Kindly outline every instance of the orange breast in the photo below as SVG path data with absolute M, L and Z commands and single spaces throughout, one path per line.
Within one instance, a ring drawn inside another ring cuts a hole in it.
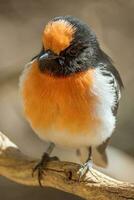
M 96 96 L 92 94 L 91 90 L 93 82 L 93 79 L 92 79 L 94 71 L 92 70 L 67 77 L 57 78 L 40 72 L 38 67 L 37 62 L 34 62 L 30 70 L 26 74 L 22 84 L 22 94 L 25 114 L 34 129 L 39 129 L 44 130 L 45 135 L 52 128 L 58 131 L 66 131 L 70 134 L 75 134 L 88 133 L 90 128 L 91 129 L 99 124 L 99 119 L 94 116 L 95 107 L 98 100 Z

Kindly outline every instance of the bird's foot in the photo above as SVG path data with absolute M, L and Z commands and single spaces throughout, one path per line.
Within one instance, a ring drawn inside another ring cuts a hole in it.
M 79 170 L 78 169 L 79 181 L 83 179 L 83 178 L 89 170 L 91 172 L 92 167 L 93 165 L 92 160 L 89 160 L 89 161 L 82 165 L 81 166 Z
M 50 156 L 46 153 L 44 153 L 41 160 L 37 163 L 33 169 L 32 174 L 33 177 L 35 173 L 37 170 L 38 181 L 40 186 L 42 187 L 42 183 L 41 182 L 43 178 L 44 172 L 45 167 L 46 167 L 48 162 L 54 160 L 52 161 L 56 160 L 60 160 L 56 157 L 48 157 Z

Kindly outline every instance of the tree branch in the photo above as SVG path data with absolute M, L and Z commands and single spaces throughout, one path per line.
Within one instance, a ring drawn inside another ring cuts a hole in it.
M 84 199 L 95 200 L 123 200 L 127 199 L 131 200 L 134 199 L 134 184 L 126 183 L 113 179 L 93 169 L 87 173 L 85 179 L 79 182 L 77 172 L 80 166 L 74 163 L 55 161 L 50 161 L 44 171 L 44 178 L 42 181 L 43 186 L 47 186 L 59 189 L 60 190 L 74 194 L 84 198 Z M 6 136 L 0 133 L 0 175 L 4 176 L 16 182 L 27 185 L 34 186 L 38 186 L 37 176 L 32 177 L 32 170 L 38 160 L 33 160 L 21 153 L 17 146 L 10 141 Z M 70 177 L 70 170 L 73 173 Z

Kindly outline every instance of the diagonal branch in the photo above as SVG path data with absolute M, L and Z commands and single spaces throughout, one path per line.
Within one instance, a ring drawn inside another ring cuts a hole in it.
M 77 172 L 79 167 L 80 166 L 74 163 L 56 161 L 52 161 L 48 163 L 47 167 L 44 171 L 44 178 L 42 181 L 43 186 L 47 186 L 55 188 L 77 195 L 86 199 L 93 200 L 126 200 L 124 199 L 134 200 L 134 184 L 121 182 L 111 178 L 93 169 L 87 173 L 85 179 L 79 182 Z M 31 176 L 32 172 L 32 169 L 35 165 L 37 161 L 33 160 L 21 153 L 17 146 L 10 141 L 4 134 L 0 133 L 0 175 L 4 176 L 14 181 L 22 184 L 34 186 L 38 186 L 37 176 L 33 177 Z M 73 172 L 70 177 L 70 171 Z

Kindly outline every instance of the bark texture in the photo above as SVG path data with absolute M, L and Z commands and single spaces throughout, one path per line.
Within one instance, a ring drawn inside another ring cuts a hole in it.
M 77 195 L 85 199 L 94 200 L 133 200 L 134 198 L 134 184 L 118 181 L 107 176 L 93 169 L 87 173 L 83 180 L 79 181 L 77 172 L 80 166 L 78 164 L 66 162 L 54 161 L 50 161 L 44 171 L 44 176 L 42 181 L 43 187 L 47 186 L 59 189 L 60 190 Z M 0 175 L 8 178 L 16 182 L 27 185 L 32 186 L 39 186 L 37 176 L 32 177 L 32 170 L 38 160 L 33 160 L 22 153 L 15 144 L 12 143 L 4 134 L 0 133 Z

